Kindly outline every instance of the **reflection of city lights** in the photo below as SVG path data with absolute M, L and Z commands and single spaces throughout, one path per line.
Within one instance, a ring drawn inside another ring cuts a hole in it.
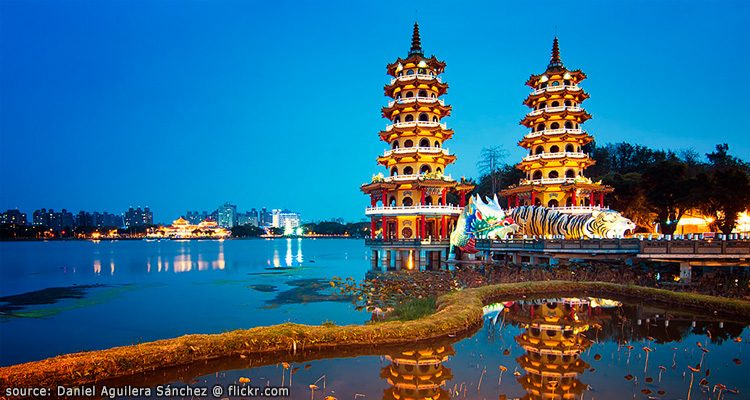
M 278 249 L 274 249 L 273 261 L 273 265 L 275 268 L 279 268 L 281 266 L 280 263 L 280 258 Z
M 96 274 L 100 274 L 101 272 L 101 261 L 97 259 L 98 260 L 94 260 L 94 273 Z
M 300 265 L 303 261 L 302 244 L 302 239 L 301 236 L 298 240 L 298 245 L 297 243 L 298 248 L 296 260 Z
M 110 263 L 110 274 L 113 275 L 114 275 L 115 269 L 115 265 L 114 260 L 111 260 Z
M 287 267 L 291 267 L 292 265 L 293 258 L 292 251 L 292 239 L 288 238 L 286 242 L 286 246 L 287 246 L 286 250 L 285 261 Z

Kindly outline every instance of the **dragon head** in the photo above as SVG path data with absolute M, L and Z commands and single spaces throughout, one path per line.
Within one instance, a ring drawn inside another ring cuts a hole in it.
M 477 221 L 476 227 L 477 237 L 496 240 L 501 239 L 506 239 L 510 237 L 521 228 L 515 222 L 500 206 L 496 194 L 491 201 L 485 202 L 478 194 L 472 199 L 476 209 L 475 214 Z

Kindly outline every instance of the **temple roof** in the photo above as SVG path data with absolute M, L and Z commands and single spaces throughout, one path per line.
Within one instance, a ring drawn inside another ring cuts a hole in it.
M 568 70 L 564 65 L 561 58 L 558 38 L 554 37 L 550 60 L 546 70 L 543 74 L 535 75 L 531 75 L 529 79 L 526 83 L 528 86 L 535 87 L 539 78 L 545 75 L 549 76 L 552 75 L 562 75 L 566 73 L 570 74 L 570 78 L 577 83 L 586 78 L 586 74 L 579 70 Z
M 421 44 L 421 40 L 418 23 L 415 22 L 412 35 L 411 46 L 407 58 L 403 59 L 399 57 L 396 61 L 387 66 L 387 73 L 395 77 L 399 66 L 399 65 L 404 66 L 411 63 L 417 66 L 423 60 L 427 66 L 439 73 L 442 73 L 445 67 L 445 63 L 438 60 L 435 56 L 425 57 Z
M 575 121 L 580 124 L 592 118 L 592 116 L 584 109 L 579 107 L 579 109 L 574 111 L 566 108 L 562 111 L 546 111 L 546 110 L 534 115 L 527 114 L 519 123 L 520 124 L 530 128 L 534 125 L 540 122 L 550 121 L 554 120 L 550 117 L 556 116 L 560 118 L 560 121 L 566 121 L 565 117 L 570 116 L 576 117 L 576 119 L 566 119 L 571 121 Z

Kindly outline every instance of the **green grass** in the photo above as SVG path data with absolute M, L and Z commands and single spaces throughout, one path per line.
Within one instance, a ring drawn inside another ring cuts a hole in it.
M 426 297 L 428 298 L 416 299 L 399 304 L 395 307 L 388 319 L 389 320 L 407 321 L 414 320 L 433 314 L 437 309 L 435 297 Z

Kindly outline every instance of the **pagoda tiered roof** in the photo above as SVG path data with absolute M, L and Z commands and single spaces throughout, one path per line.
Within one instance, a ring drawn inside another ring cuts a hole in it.
M 432 90 L 438 93 L 438 97 L 447 93 L 449 85 L 436 76 L 421 74 L 414 74 L 412 75 L 406 75 L 392 79 L 391 83 L 384 85 L 384 91 L 386 96 L 391 97 L 395 97 L 397 93 L 409 90 L 418 90 L 423 89 Z
M 418 23 L 415 22 L 413 32 L 411 46 L 408 56 L 404 59 L 399 57 L 396 61 L 387 66 L 387 73 L 392 76 L 396 77 L 400 67 L 402 68 L 415 67 L 430 68 L 439 74 L 443 72 L 446 64 L 442 61 L 438 60 L 435 56 L 425 57 L 421 45 L 421 40 Z
M 561 85 L 563 86 L 552 87 L 548 87 L 544 89 L 536 90 L 529 94 L 522 104 L 531 107 L 536 103 L 540 101 L 545 101 L 549 99 L 554 99 L 558 98 L 563 99 L 572 99 L 579 103 L 589 98 L 591 96 L 580 87 L 568 85 Z
M 413 137 L 417 137 L 421 136 L 439 139 L 444 141 L 449 139 L 454 135 L 454 130 L 449 128 L 443 124 L 432 124 L 424 126 L 419 126 L 418 124 L 402 123 L 389 125 L 386 129 L 379 132 L 380 140 L 390 143 L 393 140 L 400 138 Z
M 519 123 L 529 128 L 541 122 L 561 120 L 559 121 L 574 121 L 580 124 L 592 118 L 592 116 L 581 107 L 559 106 L 561 107 L 548 107 L 542 110 L 534 110 L 527 114 Z M 562 108 L 562 110 L 549 111 L 549 108 Z
M 398 113 L 409 112 L 432 112 L 443 117 L 449 116 L 452 108 L 450 105 L 446 105 L 442 99 L 421 97 L 414 97 L 410 98 L 403 98 L 391 102 L 386 106 L 382 107 L 381 111 L 384 118 L 391 119 Z
M 409 148 L 395 149 L 399 151 L 414 150 L 409 152 L 394 152 L 384 155 L 378 157 L 377 162 L 382 165 L 388 167 L 395 165 L 396 163 L 423 162 L 433 162 L 445 166 L 455 162 L 457 156 L 447 153 L 447 149 L 413 147 Z M 427 152 L 434 149 L 446 151 L 437 153 Z
M 580 129 L 559 129 L 558 131 L 564 131 L 561 133 L 549 133 L 549 131 L 542 131 L 530 133 L 524 136 L 518 143 L 519 146 L 528 149 L 534 146 L 546 143 L 554 143 L 558 142 L 563 143 L 569 143 L 572 141 L 576 141 L 582 146 L 593 141 L 593 137 L 586 132 Z

